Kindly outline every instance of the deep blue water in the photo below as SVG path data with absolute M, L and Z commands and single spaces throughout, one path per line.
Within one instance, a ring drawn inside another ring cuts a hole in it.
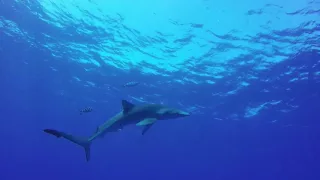
M 319 142 L 320 116 L 320 24 L 319 20 L 320 2 L 314 1 L 289 2 L 276 1 L 240 2 L 230 0 L 225 2 L 203 1 L 136 1 L 54 1 L 47 0 L 37 1 L 0 0 L 0 133 L 1 137 L 0 160 L 0 180 L 28 179 L 209 179 L 278 180 L 289 179 L 320 180 L 320 146 Z M 157 123 L 142 137 L 140 127 L 126 127 L 121 132 L 108 134 L 94 141 L 91 150 L 91 160 L 87 162 L 82 148 L 63 139 L 58 139 L 42 132 L 44 128 L 58 129 L 75 135 L 88 137 L 105 121 L 121 110 L 121 99 L 137 104 L 159 103 L 176 107 L 192 113 L 190 117 Z M 93 106 L 93 112 L 80 115 L 78 110 L 86 106 Z M 138 86 L 126 88 L 120 86 L 131 81 L 141 82 Z

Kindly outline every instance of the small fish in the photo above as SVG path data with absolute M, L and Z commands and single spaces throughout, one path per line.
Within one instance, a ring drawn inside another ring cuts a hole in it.
M 133 81 L 131 82 L 129 82 L 121 86 L 124 87 L 133 87 L 138 85 L 139 84 L 141 83 Z
M 80 110 L 80 115 L 84 114 L 82 113 L 87 113 L 92 112 L 93 108 L 91 107 L 87 107 L 85 108 Z

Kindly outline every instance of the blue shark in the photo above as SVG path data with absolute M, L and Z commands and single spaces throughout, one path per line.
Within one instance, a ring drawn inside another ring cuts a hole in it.
M 144 135 L 157 121 L 162 120 L 174 119 L 183 117 L 190 116 L 190 113 L 174 108 L 169 107 L 159 104 L 154 104 L 136 105 L 129 102 L 125 100 L 122 100 L 122 111 L 121 111 L 106 121 L 101 125 L 97 128 L 94 134 L 88 138 L 77 137 L 67 133 L 53 129 L 44 129 L 43 131 L 47 133 L 55 136 L 58 138 L 64 138 L 70 141 L 83 147 L 85 151 L 86 156 L 86 160 L 89 161 L 90 159 L 90 148 L 93 141 L 98 138 L 103 136 L 107 133 L 112 132 L 116 132 L 122 129 L 126 126 L 134 124 L 142 127 L 142 135 Z

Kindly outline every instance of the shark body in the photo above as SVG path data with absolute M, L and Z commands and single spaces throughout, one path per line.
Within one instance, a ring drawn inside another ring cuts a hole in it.
M 82 138 L 73 136 L 73 135 L 52 129 L 44 129 L 44 132 L 55 136 L 59 138 L 62 137 L 81 146 L 85 149 L 86 156 L 86 160 L 89 161 L 90 159 L 90 148 L 92 141 L 99 137 L 103 137 L 106 133 L 111 132 L 116 132 L 124 128 L 125 126 L 135 124 L 143 127 L 142 134 L 143 135 L 151 128 L 153 124 L 159 120 L 175 119 L 176 118 L 188 116 L 190 115 L 188 112 L 158 104 L 135 105 L 125 100 L 122 100 L 122 104 L 123 110 L 114 116 L 98 127 L 96 131 L 93 135 L 88 138 Z

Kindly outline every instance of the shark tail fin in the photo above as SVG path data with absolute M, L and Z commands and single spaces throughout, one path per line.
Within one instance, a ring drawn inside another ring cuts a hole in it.
M 86 160 L 89 161 L 90 159 L 90 151 L 91 141 L 90 141 L 87 139 L 76 137 L 66 133 L 52 129 L 44 129 L 43 131 L 47 133 L 57 137 L 57 138 L 61 138 L 62 137 L 70 141 L 83 147 L 85 151 L 86 156 Z

